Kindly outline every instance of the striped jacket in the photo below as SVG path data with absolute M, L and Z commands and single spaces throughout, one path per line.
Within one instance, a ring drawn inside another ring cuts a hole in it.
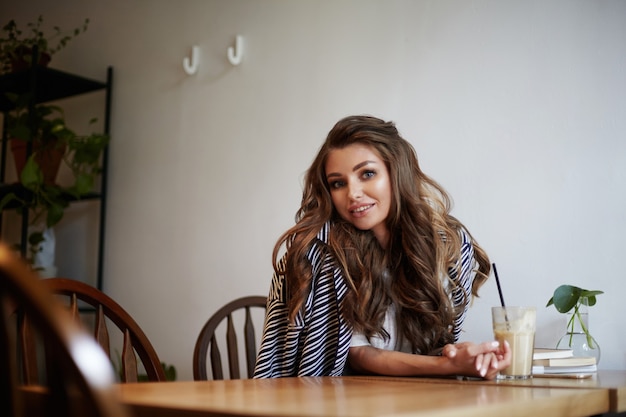
M 257 357 L 254 378 L 301 376 L 338 376 L 343 374 L 352 335 L 352 329 L 341 313 L 343 304 L 348 288 L 341 270 L 334 258 L 322 249 L 327 243 L 330 223 L 326 223 L 318 235 L 307 256 L 312 266 L 313 277 L 310 291 L 304 303 L 303 309 L 298 313 L 293 323 L 289 322 L 286 300 L 284 275 L 273 274 L 267 305 L 267 309 L 261 345 Z M 464 295 L 463 291 L 470 295 L 474 274 L 474 250 L 467 232 L 461 231 L 462 243 L 460 260 L 461 264 L 459 282 L 464 289 L 457 287 L 451 296 L 456 306 L 463 302 Z M 468 308 L 467 304 L 455 321 L 454 332 L 455 340 L 458 340 Z M 455 274 L 451 272 L 451 279 L 456 280 Z M 284 256 L 279 265 L 283 269 Z

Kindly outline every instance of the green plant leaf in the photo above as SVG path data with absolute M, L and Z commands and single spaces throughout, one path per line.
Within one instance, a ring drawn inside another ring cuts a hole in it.
M 10 136 L 14 137 L 14 138 L 22 140 L 27 141 L 29 140 L 31 136 L 31 132 L 29 128 L 27 126 L 23 125 L 18 125 L 13 128 L 12 127 L 9 131 Z
M 581 292 L 580 298 L 586 297 L 587 301 L 586 305 L 590 306 L 594 306 L 596 303 L 596 295 L 603 294 L 603 291 L 593 290 L 592 291 L 583 289 Z
M 167 382 L 168 381 L 175 381 L 177 377 L 177 373 L 176 368 L 172 365 L 167 365 L 166 363 L 162 362 L 161 363 L 162 367 L 163 367 Z
M 82 196 L 92 190 L 94 183 L 94 178 L 92 175 L 82 174 L 78 174 L 75 179 L 75 183 L 70 189 L 69 191 L 78 197 Z
M 23 186 L 32 191 L 38 189 L 43 183 L 43 173 L 34 158 L 35 156 L 33 153 L 28 159 L 21 174 L 20 180 Z
M 37 246 L 45 240 L 43 234 L 43 232 L 39 231 L 31 233 L 28 237 L 28 241 L 29 245 L 33 246 Z
M 48 208 L 46 222 L 47 227 L 51 227 L 55 225 L 62 219 L 64 212 L 64 207 L 58 204 L 51 204 Z
M 556 309 L 561 313 L 566 313 L 570 311 L 577 303 L 580 297 L 581 292 L 582 292 L 581 288 L 569 285 L 560 285 L 554 292 L 553 299 L 553 303 Z
M 2 211 L 6 205 L 15 200 L 18 200 L 18 198 L 16 194 L 14 193 L 9 193 L 3 197 L 1 201 L 0 199 L 0 211 Z
M 582 289 L 581 292 L 581 297 L 588 297 L 597 295 L 605 293 L 603 291 L 595 290 L 588 290 Z
M 582 304 L 586 305 L 590 307 L 595 305 L 597 301 L 596 299 L 596 295 L 603 294 L 603 291 L 581 289 L 581 292 L 579 298 L 579 303 Z

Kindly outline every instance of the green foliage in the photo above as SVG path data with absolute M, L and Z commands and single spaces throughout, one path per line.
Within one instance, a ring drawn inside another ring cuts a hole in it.
M 588 299 L 586 305 L 591 306 L 596 305 L 596 295 L 603 294 L 603 291 L 583 289 L 572 285 L 560 285 L 554 292 L 553 297 L 551 297 L 546 306 L 554 305 L 557 310 L 561 313 L 568 313 L 573 308 L 578 308 L 584 298 Z
M 93 190 L 97 177 L 101 173 L 100 158 L 109 141 L 109 135 L 97 133 L 87 135 L 78 135 L 66 125 L 62 109 L 57 106 L 41 104 L 37 105 L 29 112 L 24 103 L 28 101 L 24 96 L 12 96 L 17 107 L 7 114 L 7 128 L 10 137 L 37 144 L 38 148 L 29 157 L 20 175 L 20 183 L 29 192 L 26 199 L 13 193 L 7 194 L 0 202 L 0 210 L 10 203 L 17 203 L 17 211 L 27 207 L 33 214 L 30 224 L 35 224 L 45 219 L 46 226 L 51 227 L 57 224 L 62 218 L 71 200 L 80 199 Z M 65 187 L 45 183 L 42 171 L 36 160 L 37 153 L 53 147 L 58 147 L 65 150 L 63 161 L 72 170 L 73 183 Z M 94 123 L 97 119 L 92 119 L 89 123 Z
M 82 25 L 70 31 L 63 31 L 57 26 L 53 26 L 51 34 L 46 35 L 43 30 L 43 16 L 40 15 L 35 22 L 30 22 L 26 24 L 26 28 L 23 32 L 13 18 L 2 27 L 2 37 L 0 37 L 0 73 L 6 73 L 11 71 L 13 62 L 21 60 L 26 62 L 30 65 L 32 58 L 32 48 L 36 46 L 40 54 L 44 54 L 52 55 L 61 50 L 74 38 L 87 30 L 89 23 L 89 19 L 85 19 Z
M 573 309 L 574 310 L 567 324 L 567 327 L 570 334 L 570 347 L 571 343 L 576 319 L 578 319 L 582 329 L 586 336 L 589 347 L 593 349 L 594 347 L 593 339 L 580 314 L 580 308 L 583 304 L 589 307 L 596 305 L 596 296 L 603 293 L 603 291 L 595 290 L 588 290 L 578 287 L 570 285 L 562 285 L 557 287 L 552 296 L 547 303 L 546 307 L 554 305 L 558 312 L 563 314 L 568 313 Z
M 161 362 L 161 365 L 164 371 L 166 379 L 166 381 L 175 381 L 177 377 L 177 373 L 176 369 L 173 365 L 169 365 L 164 362 Z M 138 377 L 138 382 L 148 382 L 149 380 L 147 375 L 145 374 L 139 374 Z
M 101 154 L 109 142 L 109 136 L 104 134 L 92 133 L 91 135 L 85 136 L 79 136 L 77 135 L 67 139 L 68 150 L 64 157 L 64 161 L 71 170 L 74 176 L 74 184 L 66 190 L 78 198 L 93 189 L 97 175 L 101 173 L 101 168 L 99 164 Z M 91 122 L 96 122 L 93 118 Z
M 67 141 L 76 136 L 74 132 L 66 126 L 65 121 L 64 113 L 61 107 L 53 105 L 37 105 L 30 109 L 28 105 L 31 100 L 31 94 L 24 94 L 6 93 L 7 98 L 14 103 L 14 109 L 7 114 L 6 123 L 9 136 L 15 138 L 25 141 L 39 141 L 42 145 L 47 146 L 59 139 L 63 142 Z
M 177 378 L 177 371 L 174 365 L 169 365 L 164 362 L 160 362 L 165 374 L 166 381 L 175 381 Z M 120 381 L 122 380 L 122 376 L 121 357 L 118 351 L 116 349 L 116 361 L 112 360 L 112 364 L 115 371 Z M 138 374 L 138 382 L 148 382 L 149 380 L 147 374 Z
M 28 207 L 34 214 L 31 220 L 30 224 L 37 224 L 45 215 L 45 222 L 47 227 L 52 227 L 62 219 L 65 208 L 69 206 L 69 201 L 64 198 L 63 193 L 63 188 L 58 186 L 45 184 L 43 174 L 39 166 L 35 160 L 35 153 L 29 157 L 21 174 L 20 181 L 23 186 L 32 193 L 30 198 L 26 199 L 21 199 L 15 196 L 21 207 Z M 0 210 L 4 207 L 0 202 Z
M 100 134 L 81 136 L 77 135 L 66 126 L 61 108 L 57 106 L 41 105 L 29 107 L 33 97 L 26 95 L 18 96 L 8 93 L 7 97 L 15 102 L 14 110 L 5 115 L 5 126 L 10 137 L 34 143 L 36 149 L 48 149 L 53 146 L 58 146 L 62 149 L 67 149 L 64 160 L 73 173 L 75 182 L 70 186 L 63 188 L 45 183 L 41 170 L 37 162 L 37 152 L 31 154 L 18 180 L 29 193 L 16 195 L 14 192 L 4 196 L 0 203 L 0 211 L 9 203 L 17 203 L 18 209 L 27 208 L 32 211 L 31 225 L 43 220 L 51 227 L 60 221 L 71 198 L 78 199 L 93 189 L 96 176 L 100 171 L 99 162 L 100 155 L 108 142 L 108 136 Z M 39 15 L 35 22 L 27 22 L 25 28 L 12 19 L 5 24 L 0 31 L 0 75 L 31 66 L 33 61 L 44 66 L 54 54 L 65 48 L 70 41 L 88 29 L 90 21 L 87 17 L 81 25 L 71 30 L 63 30 L 55 25 L 49 30 L 45 29 L 43 16 Z M 37 55 L 33 56 L 36 49 Z

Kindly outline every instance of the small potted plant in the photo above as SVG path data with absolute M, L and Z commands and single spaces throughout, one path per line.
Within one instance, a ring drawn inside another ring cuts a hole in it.
M 35 154 L 35 160 L 43 172 L 45 183 L 50 185 L 54 183 L 58 171 L 70 137 L 75 136 L 73 132 L 66 128 L 62 109 L 57 106 L 41 104 L 31 108 L 27 106 L 28 95 L 18 96 L 14 94 L 7 94 L 11 100 L 16 103 L 14 110 L 7 112 L 5 122 L 17 172 L 19 177 L 25 166 L 27 157 L 29 143 L 31 153 Z
M 552 297 L 547 302 L 546 307 L 553 305 L 559 313 L 567 314 L 566 334 L 557 342 L 557 348 L 571 348 L 576 356 L 594 356 L 598 362 L 600 358 L 600 347 L 590 333 L 588 321 L 588 308 L 596 304 L 596 296 L 603 293 L 603 291 L 583 289 L 579 287 L 570 285 L 561 285 L 555 289 Z
M 53 55 L 64 48 L 70 40 L 87 30 L 89 23 L 89 19 L 85 19 L 82 25 L 70 31 L 63 31 L 57 26 L 53 26 L 51 34 L 46 35 L 43 30 L 43 18 L 41 14 L 35 22 L 30 22 L 26 24 L 27 29 L 23 31 L 19 28 L 15 20 L 11 20 L 3 26 L 0 41 L 0 74 L 12 72 L 30 67 L 32 63 L 34 49 L 37 50 L 36 62 L 41 65 L 47 65 Z
M 62 109 L 57 106 L 38 104 L 30 112 L 19 106 L 7 115 L 7 125 L 13 148 L 15 143 L 26 145 L 31 144 L 32 153 L 22 162 L 16 161 L 20 188 L 15 192 L 8 192 L 0 202 L 0 211 L 9 206 L 18 210 L 28 209 L 32 214 L 28 223 L 32 226 L 42 225 L 28 235 L 29 252 L 31 264 L 41 250 L 46 231 L 56 225 L 62 218 L 70 202 L 82 198 L 93 189 L 101 169 L 100 164 L 101 156 L 109 141 L 108 134 L 94 133 L 87 135 L 78 135 L 65 124 Z M 44 175 L 42 168 L 51 158 L 50 154 L 60 158 L 61 162 L 54 162 L 57 168 L 62 161 L 72 172 L 72 183 L 68 186 L 62 186 L 55 183 L 56 172 L 49 175 Z M 91 123 L 97 120 L 92 118 Z

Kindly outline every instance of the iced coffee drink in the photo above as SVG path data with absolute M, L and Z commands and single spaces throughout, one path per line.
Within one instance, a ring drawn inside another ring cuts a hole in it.
M 535 307 L 492 307 L 492 313 L 494 337 L 501 343 L 508 342 L 510 346 L 512 356 L 511 361 L 511 365 L 499 373 L 498 378 L 507 379 L 522 379 L 531 377 L 536 321 L 536 311 Z

